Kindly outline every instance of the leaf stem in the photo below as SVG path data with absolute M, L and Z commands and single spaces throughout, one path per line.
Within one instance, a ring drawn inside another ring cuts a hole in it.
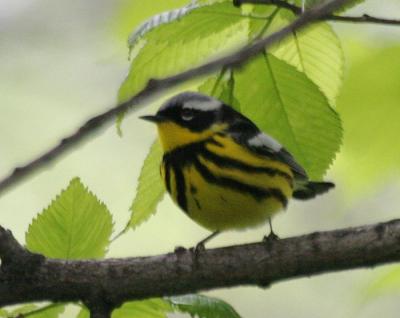
M 260 34 L 257 34 L 253 40 L 257 40 L 261 38 L 263 38 L 262 37 L 268 28 L 269 28 L 275 17 L 280 10 L 280 9 L 278 6 L 271 14 L 269 17 L 266 17 L 267 22 L 266 23 L 259 33 Z
M 227 68 L 225 67 L 223 67 L 220 72 L 216 80 L 216 82 L 215 82 L 211 91 L 211 96 L 215 96 L 216 91 L 223 77 L 227 70 Z
M 232 105 L 233 105 L 234 99 L 234 93 L 235 83 L 233 73 L 234 72 L 233 69 L 230 69 L 229 80 L 228 79 L 229 96 L 229 104 Z

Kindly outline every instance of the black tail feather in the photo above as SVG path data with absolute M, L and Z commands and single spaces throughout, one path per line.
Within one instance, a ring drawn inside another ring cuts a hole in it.
M 299 188 L 294 190 L 293 194 L 293 198 L 301 200 L 307 200 L 313 198 L 318 195 L 322 194 L 328 191 L 335 186 L 334 183 L 330 182 L 307 182 L 309 183 L 302 184 Z

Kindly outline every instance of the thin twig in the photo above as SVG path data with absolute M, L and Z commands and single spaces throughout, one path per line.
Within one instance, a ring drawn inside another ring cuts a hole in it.
M 223 67 L 235 67 L 239 66 L 274 43 L 282 39 L 293 32 L 302 28 L 306 25 L 315 21 L 338 9 L 349 0 L 333 0 L 313 8 L 300 15 L 297 19 L 287 26 L 265 38 L 256 41 L 238 50 L 233 53 L 175 75 L 161 79 L 150 79 L 145 88 L 137 94 L 126 101 L 107 111 L 92 118 L 85 123 L 75 132 L 62 140 L 57 145 L 23 166 L 14 169 L 12 173 L 0 181 L 0 194 L 10 187 L 40 168 L 50 163 L 71 148 L 86 139 L 92 134 L 110 122 L 118 115 L 131 109 L 133 105 L 137 106 L 149 100 L 159 94 L 186 81 L 217 71 Z
M 328 14 L 321 17 L 320 20 L 325 20 L 341 22 L 358 23 L 372 23 L 377 24 L 396 25 L 400 25 L 400 19 L 390 19 L 374 17 L 367 14 L 360 16 L 341 16 L 333 14 Z M 234 4 L 237 6 L 247 3 L 248 4 L 254 4 L 273 5 L 290 10 L 295 14 L 298 15 L 302 13 L 302 8 L 293 4 L 287 2 L 283 0 L 234 0 Z
M 297 15 L 302 13 L 302 12 L 301 8 L 286 1 L 282 0 L 233 0 L 233 4 L 236 6 L 240 6 L 245 3 L 250 4 L 254 4 L 273 5 L 290 10 L 291 11 Z
M 374 17 L 367 14 L 363 14 L 362 16 L 342 16 L 332 15 L 327 17 L 327 20 L 329 20 L 341 22 L 364 23 L 371 23 L 389 25 L 400 25 L 400 20 L 396 19 L 390 19 Z

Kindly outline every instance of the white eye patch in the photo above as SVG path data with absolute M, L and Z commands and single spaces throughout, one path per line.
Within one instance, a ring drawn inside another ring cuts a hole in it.
M 214 100 L 212 99 L 208 101 L 194 100 L 190 100 L 186 102 L 184 102 L 183 107 L 183 109 L 189 109 L 203 111 L 210 111 L 217 110 L 223 105 L 218 100 Z

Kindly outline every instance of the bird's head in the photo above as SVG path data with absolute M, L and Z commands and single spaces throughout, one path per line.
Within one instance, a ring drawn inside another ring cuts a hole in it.
M 186 92 L 177 95 L 168 100 L 163 104 L 155 115 L 143 116 L 140 118 L 153 122 L 157 124 L 160 139 L 164 152 L 168 152 L 178 147 L 181 147 L 194 142 L 199 142 L 208 138 L 214 134 L 227 128 L 229 124 L 229 118 L 224 115 L 229 107 L 225 105 L 220 101 L 203 94 L 192 92 Z

